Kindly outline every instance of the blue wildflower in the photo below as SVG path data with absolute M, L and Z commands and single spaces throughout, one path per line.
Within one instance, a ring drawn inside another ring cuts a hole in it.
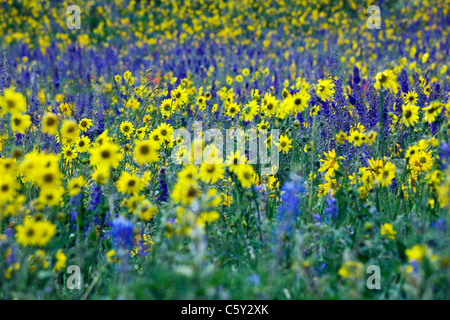
M 353 83 L 355 84 L 359 84 L 361 80 L 360 78 L 359 71 L 358 67 L 354 66 L 353 71 Z
M 247 286 L 253 286 L 258 287 L 260 284 L 260 279 L 259 275 L 255 274 L 252 274 L 246 278 L 246 282 Z
M 327 222 L 329 222 L 336 219 L 338 214 L 338 210 L 335 197 L 331 196 L 328 196 L 326 200 L 325 217 Z
M 278 234 L 281 235 L 285 233 L 290 233 L 297 217 L 299 216 L 300 212 L 300 194 L 305 191 L 299 180 L 294 181 L 290 181 L 285 184 L 282 189 L 282 204 L 280 208 L 277 213 L 277 217 L 276 217 L 279 222 L 279 227 Z
M 447 166 L 448 160 L 450 157 L 450 144 L 449 144 L 445 142 L 440 146 L 439 155 L 439 157 L 442 162 L 442 166 L 444 170 Z
M 113 243 L 118 249 L 130 250 L 133 246 L 134 242 L 134 230 L 133 226 L 131 222 L 125 218 L 120 216 L 114 220 L 112 224 L 112 231 L 111 231 Z
M 168 190 L 166 178 L 165 169 L 163 166 L 160 170 L 158 177 L 159 186 L 160 188 L 157 200 L 158 203 L 162 202 L 166 202 L 168 197 Z

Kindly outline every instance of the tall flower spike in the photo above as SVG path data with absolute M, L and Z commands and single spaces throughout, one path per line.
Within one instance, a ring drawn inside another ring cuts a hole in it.
M 399 78 L 401 85 L 401 86 L 403 93 L 407 93 L 409 91 L 408 82 L 408 77 L 407 73 L 403 68 L 400 74 Z
M 32 64 L 31 85 L 31 92 L 30 107 L 28 113 L 30 115 L 31 119 L 33 125 L 37 126 L 39 123 L 40 114 L 39 113 L 39 97 L 38 90 L 39 92 L 38 85 L 39 85 L 38 81 L 38 77 L 36 68 L 36 64 Z
M 333 220 L 337 218 L 338 213 L 338 209 L 336 203 L 336 199 L 332 195 L 328 196 L 326 200 L 325 217 L 327 222 L 331 222 Z
M 165 169 L 163 166 L 160 170 L 158 177 L 159 187 L 159 192 L 157 200 L 158 203 L 167 201 L 168 193 L 168 188 L 167 186 Z
M 121 216 L 120 216 L 114 220 L 112 224 L 112 229 L 111 231 L 113 243 L 116 248 L 121 249 L 126 251 L 132 249 L 134 242 L 134 228 L 132 223 L 127 219 Z
M 0 93 L 3 93 L 4 90 L 9 87 L 10 83 L 10 79 L 8 66 L 8 62 L 7 55 L 6 51 L 3 52 L 3 57 L 1 73 L 1 82 Z
M 358 67 L 354 66 L 353 71 L 353 84 L 355 85 L 359 84 L 361 80 L 360 78 L 359 71 Z
M 297 179 L 292 179 L 283 186 L 282 191 L 282 204 L 280 208 L 277 213 L 277 219 L 279 222 L 278 231 L 278 235 L 281 236 L 286 233 L 290 233 L 295 222 L 295 219 L 299 216 L 300 212 L 300 194 L 305 191 L 303 187 L 302 187 L 300 179 L 296 178 Z

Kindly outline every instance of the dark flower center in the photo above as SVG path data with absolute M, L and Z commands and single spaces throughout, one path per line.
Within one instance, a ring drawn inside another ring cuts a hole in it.
M 109 150 L 105 150 L 101 152 L 101 156 L 103 159 L 107 159 L 111 157 L 111 152 Z
M 13 109 L 15 106 L 15 102 L 13 100 L 9 99 L 6 100 L 7 106 L 9 109 Z
M 55 119 L 53 117 L 49 117 L 51 118 L 48 118 L 46 123 L 47 123 L 48 126 L 51 126 L 55 124 Z
M 54 181 L 54 177 L 53 174 L 49 173 L 48 173 L 44 175 L 44 181 L 47 183 L 52 183 Z
M 30 229 L 32 228 L 28 229 L 27 233 L 26 231 L 26 236 L 29 237 L 33 237 L 33 236 L 35 233 L 34 229 Z
M 188 191 L 187 195 L 192 198 L 196 196 L 198 192 L 197 189 L 191 186 Z
M 145 145 L 144 145 L 142 146 L 141 146 L 140 150 L 141 154 L 146 155 L 150 152 L 150 150 L 149 146 Z

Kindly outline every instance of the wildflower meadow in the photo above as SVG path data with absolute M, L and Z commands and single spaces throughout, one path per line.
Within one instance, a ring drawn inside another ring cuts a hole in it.
M 249 300 L 450 299 L 450 263 L 450 83 L 450 4 L 444 0 L 367 1 L 347 0 L 169 0 L 83 0 L 75 1 L 1 0 L 0 13 L 0 299 L 56 299 Z

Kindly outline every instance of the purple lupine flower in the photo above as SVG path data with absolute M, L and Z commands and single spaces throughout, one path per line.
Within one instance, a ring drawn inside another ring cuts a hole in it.
M 301 125 L 302 125 L 304 121 L 303 118 L 302 113 L 297 113 L 296 118 L 299 122 L 300 124 Z
M 366 96 L 368 100 L 369 104 L 369 108 L 367 116 L 367 125 L 368 127 L 372 127 L 376 125 L 378 121 L 379 117 L 378 110 L 380 110 L 380 99 L 375 89 L 372 84 L 370 84 L 367 91 Z
M 31 90 L 30 107 L 28 111 L 29 116 L 30 114 L 32 124 L 36 126 L 39 124 L 39 105 L 38 84 L 38 77 L 37 73 L 36 66 L 34 63 L 32 67 L 31 80 Z
M 433 229 L 437 229 L 439 232 L 444 233 L 447 231 L 446 222 L 444 218 L 441 218 L 431 223 L 430 225 Z
M 400 92 L 397 92 L 395 100 L 395 112 L 394 112 L 397 117 L 401 117 L 402 113 L 402 108 L 403 100 L 402 96 Z
M 407 93 L 409 91 L 408 84 L 408 77 L 407 73 L 403 68 L 399 76 L 399 78 L 401 85 L 401 86 L 403 93 Z
M 114 220 L 112 224 L 112 228 L 111 233 L 114 246 L 120 249 L 130 250 L 134 244 L 134 228 L 132 222 L 127 219 L 121 216 L 120 216 Z
M 82 116 L 82 111 L 81 107 L 82 105 L 81 101 L 80 94 L 78 94 L 75 100 L 74 107 L 74 114 L 77 118 L 81 118 Z
M 440 162 L 441 160 L 443 169 L 446 169 L 449 161 L 448 160 L 450 157 L 450 144 L 449 144 L 446 142 L 444 142 L 440 147 L 439 154 Z
M 413 73 L 414 87 L 415 91 L 418 95 L 418 101 L 417 105 L 423 108 L 427 99 L 426 95 L 425 95 L 421 86 L 421 82 L 419 76 L 420 75 L 416 72 Z
M 5 230 L 5 234 L 7 238 L 11 238 L 15 236 L 15 232 L 12 228 L 8 228 Z
M 367 147 L 365 146 L 361 146 L 360 148 L 360 152 L 359 156 L 361 165 L 364 166 L 366 165 L 367 161 L 370 157 L 368 156 Z
M 397 189 L 397 182 L 395 177 L 394 177 L 391 183 L 390 188 L 391 192 L 393 192 L 394 193 Z
M 88 97 L 87 100 L 86 117 L 90 119 L 93 119 L 94 101 L 94 94 L 91 92 Z
M 319 274 L 326 269 L 327 265 L 325 263 L 321 263 L 318 267 L 315 268 L 315 271 Z
M 291 181 L 285 184 L 282 189 L 283 193 L 281 197 L 282 201 L 282 205 L 280 213 L 284 214 L 288 213 L 292 213 L 298 216 L 299 212 L 298 206 L 300 202 L 299 194 L 302 190 L 302 186 Z
M 16 133 L 15 132 L 16 141 L 16 145 L 20 145 L 18 144 L 22 145 L 23 143 L 22 141 L 25 136 L 24 134 Z
M 5 89 L 9 87 L 10 81 L 9 71 L 8 67 L 8 63 L 7 54 L 5 50 L 3 53 L 3 58 L 1 72 L 1 82 L 0 93 L 2 93 Z
M 89 225 L 86 226 L 85 232 L 86 234 L 92 229 L 96 226 L 103 226 L 102 219 L 103 215 L 101 215 L 100 209 L 101 199 L 102 195 L 100 185 L 94 183 L 91 188 L 90 196 L 89 198 L 87 210 L 88 214 Z
M 361 123 L 366 126 L 368 126 L 366 119 L 367 119 L 367 114 L 366 103 L 365 105 L 363 94 L 359 84 L 357 84 L 352 91 L 352 93 L 354 96 L 356 100 L 355 105 L 359 118 L 360 120 L 361 118 Z
M 101 202 L 101 197 L 102 195 L 100 185 L 94 183 L 91 188 L 90 198 L 89 199 L 87 211 L 94 211 L 98 210 L 99 206 Z
M 357 66 L 354 66 L 353 71 L 353 84 L 356 85 L 360 83 L 361 79 L 359 74 L 359 70 Z
M 70 211 L 71 221 L 74 222 L 73 229 L 76 230 L 77 228 L 77 218 L 79 214 L 79 210 L 81 205 L 82 197 L 83 197 L 82 192 L 81 192 L 76 195 L 71 197 L 70 200 L 70 202 L 72 210 Z
M 393 107 L 395 100 L 395 99 L 394 95 L 390 92 L 386 92 L 384 98 L 383 104 L 384 104 L 383 110 L 383 114 L 380 115 L 384 124 L 384 136 L 387 137 L 389 136 L 389 130 L 391 123 L 392 119 L 388 117 L 388 112 L 393 111 Z
M 329 71 L 330 69 L 329 73 L 332 80 L 333 79 L 336 77 L 336 71 L 338 64 L 337 54 L 337 50 L 336 49 L 333 53 L 332 57 L 330 58 L 330 62 Z
M 329 195 L 326 200 L 325 216 L 325 220 L 328 222 L 330 222 L 336 219 L 338 214 L 338 209 L 336 204 L 336 200 L 334 196 Z
M 246 278 L 246 283 L 248 287 L 253 286 L 257 287 L 260 286 L 260 279 L 259 275 L 255 274 L 252 274 Z
M 104 132 L 105 127 L 104 120 L 104 106 L 103 99 L 101 94 L 99 94 L 97 104 L 97 115 L 96 113 L 97 119 L 97 135 L 99 135 Z
M 337 79 L 335 82 L 335 86 L 334 87 L 335 91 L 334 96 L 334 100 L 337 104 L 339 106 L 344 106 L 346 105 L 343 93 L 342 86 L 342 81 L 341 79 Z
M 419 262 L 415 259 L 411 261 L 411 265 L 413 269 L 412 272 L 417 274 L 419 269 Z
M 315 214 L 313 215 L 314 219 L 314 223 L 319 223 L 323 222 L 323 218 L 318 214 Z
M 290 233 L 297 217 L 299 216 L 300 212 L 300 194 L 304 192 L 304 188 L 301 184 L 300 179 L 295 179 L 297 180 L 287 182 L 281 189 L 283 193 L 281 197 L 282 204 L 276 214 L 276 218 L 279 222 L 278 231 L 278 235 L 280 236 L 286 233 Z
M 435 135 L 437 133 L 438 129 L 438 124 L 436 121 L 434 122 L 430 124 L 429 123 L 430 130 L 432 135 Z
M 159 192 L 157 200 L 158 203 L 162 202 L 166 202 L 168 197 L 168 188 L 166 178 L 165 169 L 163 166 L 160 170 L 158 177 L 159 187 Z
M 430 95 L 429 100 L 432 101 L 436 100 L 440 98 L 440 87 L 439 83 L 435 82 L 432 82 L 431 84 L 431 88 L 432 90 Z
M 112 213 L 108 211 L 105 216 L 104 226 L 109 228 L 112 227 L 111 214 Z M 103 234 L 102 239 L 103 241 L 107 239 L 111 234 L 111 230 L 108 230 Z
M 352 95 L 348 94 L 348 102 L 353 105 L 355 105 L 356 101 L 357 101 L 356 98 L 355 99 Z

